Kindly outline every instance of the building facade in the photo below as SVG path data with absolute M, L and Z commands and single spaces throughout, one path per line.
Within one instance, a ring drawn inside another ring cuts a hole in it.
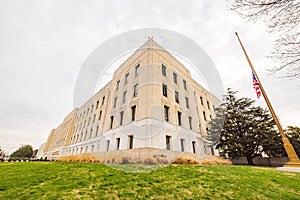
M 112 80 L 80 107 L 71 112 L 57 128 L 52 130 L 43 149 L 43 155 L 54 158 L 71 155 L 78 155 L 86 153 L 117 151 L 128 149 L 147 148 L 162 149 L 170 151 L 187 152 L 202 155 L 210 154 L 210 150 L 207 146 L 208 142 L 205 138 L 209 121 L 214 115 L 214 106 L 220 105 L 220 100 L 193 80 L 188 69 L 184 66 L 173 56 L 153 40 L 149 40 L 124 62 L 114 73 Z

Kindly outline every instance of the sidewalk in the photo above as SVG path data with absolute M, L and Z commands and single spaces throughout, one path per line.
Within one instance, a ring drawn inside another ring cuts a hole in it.
M 296 172 L 300 173 L 300 167 L 278 167 L 275 169 L 282 171 L 292 172 Z

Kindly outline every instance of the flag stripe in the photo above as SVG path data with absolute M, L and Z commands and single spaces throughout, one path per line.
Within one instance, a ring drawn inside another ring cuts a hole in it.
M 257 80 L 255 75 L 252 71 L 253 83 L 253 88 L 255 89 L 257 96 L 258 99 L 261 95 L 261 93 L 258 80 Z

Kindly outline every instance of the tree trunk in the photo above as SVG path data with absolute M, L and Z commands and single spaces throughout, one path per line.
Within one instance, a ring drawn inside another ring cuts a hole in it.
M 247 161 L 248 161 L 248 165 L 254 165 L 253 159 L 252 159 L 251 155 L 246 155 Z

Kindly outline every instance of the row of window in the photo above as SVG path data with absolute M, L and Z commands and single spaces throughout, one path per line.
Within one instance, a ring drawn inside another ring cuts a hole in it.
M 171 146 L 172 136 L 166 135 L 165 144 L 166 144 L 166 148 L 167 150 L 171 150 Z M 70 150 L 68 150 L 68 154 L 80 154 L 84 153 L 83 151 L 83 147 L 81 147 L 80 150 L 80 152 L 77 151 L 79 150 L 78 148 Z M 128 138 L 128 149 L 133 149 L 133 139 L 134 139 L 133 135 L 129 135 Z M 184 152 L 186 148 L 185 143 L 185 139 L 181 138 L 180 141 L 180 148 L 182 152 Z M 115 148 L 116 150 L 120 150 L 121 139 L 122 138 L 118 137 L 115 142 Z M 110 140 L 106 140 L 106 151 L 109 151 L 110 149 L 111 142 Z M 192 141 L 192 149 L 193 153 L 196 153 L 196 141 Z M 94 145 L 92 145 L 91 148 L 91 152 L 94 152 Z M 85 151 L 86 152 L 88 152 L 88 146 L 86 146 Z M 100 145 L 98 145 L 98 150 L 100 150 Z
M 163 96 L 168 97 L 168 92 L 167 85 L 163 83 L 162 86 L 162 90 Z M 176 103 L 180 103 L 179 100 L 179 92 L 175 90 L 175 101 Z M 189 108 L 189 101 L 188 97 L 185 97 L 186 108 Z M 201 95 L 200 98 L 201 105 L 203 105 L 203 99 Z M 208 100 L 207 103 L 207 108 L 210 109 L 210 105 Z
M 140 64 L 138 64 L 137 66 L 136 64 L 135 71 L 135 76 L 138 76 L 139 74 L 140 68 Z M 125 75 L 124 80 L 124 84 L 127 84 L 128 82 L 129 73 L 128 71 Z M 120 85 L 120 80 L 117 80 L 116 85 L 116 90 L 118 90 Z
M 135 121 L 136 117 L 136 105 L 135 105 L 131 107 L 131 121 Z M 120 112 L 120 116 L 119 120 L 120 118 L 119 124 L 120 126 L 123 125 L 124 113 L 124 111 L 122 111 Z M 112 129 L 114 124 L 114 118 L 113 114 L 110 118 L 110 129 Z
M 164 76 L 166 76 L 167 72 L 166 74 L 167 70 L 167 67 L 163 64 L 161 64 L 162 74 Z M 178 76 L 176 72 L 173 72 L 173 80 L 176 85 L 178 82 Z M 186 80 L 183 79 L 183 86 L 186 91 L 187 89 L 187 85 L 186 82 L 187 84 Z

